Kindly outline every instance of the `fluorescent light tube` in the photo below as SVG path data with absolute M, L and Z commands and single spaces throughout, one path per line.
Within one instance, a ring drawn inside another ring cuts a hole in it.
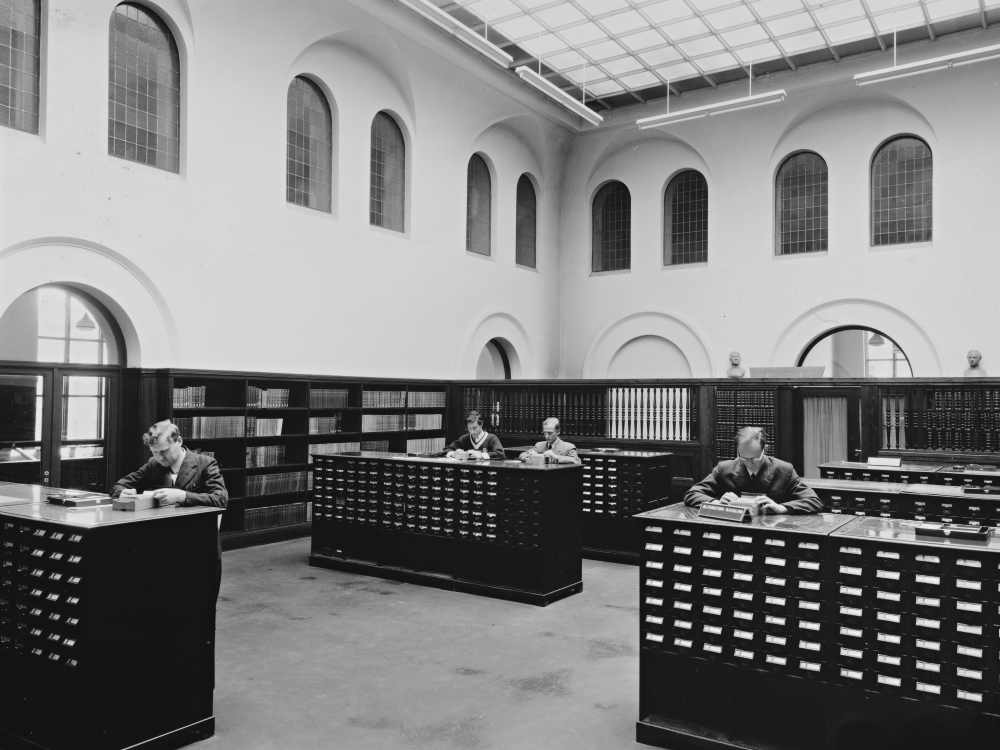
M 642 129 L 647 129 L 695 119 L 706 116 L 712 116 L 781 102 L 785 100 L 787 94 L 783 89 L 767 93 L 749 96 L 724 102 L 706 105 L 676 112 L 639 119 L 635 122 Z
M 854 75 L 857 87 L 941 70 L 952 67 L 982 62 L 1000 57 L 1000 44 L 958 53 L 873 71 Z
M 504 68 L 508 68 L 513 61 L 512 57 L 503 50 L 479 35 L 427 0 L 397 0 L 402 4 L 409 8 L 465 44 Z
M 528 67 L 520 66 L 514 70 L 524 81 L 559 104 L 593 125 L 597 126 L 603 121 L 603 117 L 572 97 L 564 91 L 553 84 Z

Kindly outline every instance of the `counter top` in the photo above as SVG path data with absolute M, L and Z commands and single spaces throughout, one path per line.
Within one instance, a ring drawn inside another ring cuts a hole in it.
M 739 530 L 749 528 L 796 533 L 808 533 L 826 535 L 854 520 L 853 517 L 835 514 L 779 515 L 769 515 L 759 516 L 743 523 L 738 523 L 701 517 L 697 514 L 699 509 L 678 503 L 634 516 L 637 519 L 660 521 L 677 521 L 729 527 Z
M 955 539 L 932 536 L 918 536 L 914 530 L 921 522 L 873 517 L 854 517 L 849 524 L 834 531 L 830 536 L 850 538 L 862 538 L 880 541 L 938 546 L 972 550 L 983 550 L 1000 553 L 1000 539 L 993 537 L 986 542 L 964 539 Z
M 526 464 L 517 459 L 497 460 L 458 460 L 441 457 L 433 458 L 410 456 L 404 453 L 395 453 L 360 451 L 334 454 L 314 454 L 313 459 L 320 458 L 324 459 L 345 457 L 350 458 L 376 458 L 388 461 L 396 461 L 404 463 L 415 463 L 464 468 L 497 468 L 533 471 L 551 471 L 571 469 L 579 469 L 580 465 L 570 464 Z
M 819 464 L 817 468 L 824 469 L 851 469 L 875 471 L 898 472 L 915 472 L 934 473 L 941 469 L 951 468 L 943 465 L 933 464 L 925 464 L 903 463 L 899 466 L 891 466 L 873 465 L 863 462 L 833 461 L 828 463 Z
M 221 514 L 224 509 L 204 506 L 172 506 L 136 511 L 114 511 L 111 506 L 94 506 L 82 508 L 71 508 L 45 503 L 16 505 L 0 508 L 0 516 L 10 518 L 50 522 L 89 528 L 156 520 L 164 518 L 208 513 Z
M 1000 497 L 1000 491 L 995 495 L 980 495 L 963 492 L 960 486 L 891 483 L 817 478 L 810 478 L 804 480 L 807 485 L 816 490 L 837 490 L 845 493 L 858 492 L 865 492 L 878 493 L 884 495 L 901 495 L 951 498 L 980 499 L 987 497 Z

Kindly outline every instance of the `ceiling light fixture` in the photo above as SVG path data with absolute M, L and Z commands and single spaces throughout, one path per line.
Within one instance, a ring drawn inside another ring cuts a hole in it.
M 1000 44 L 958 53 L 929 59 L 922 61 L 900 65 L 855 75 L 854 80 L 857 86 L 863 86 L 965 65 L 983 62 L 988 60 L 1000 58 Z
M 885 340 L 878 332 L 874 332 L 868 341 L 868 345 L 875 347 L 882 346 L 885 344 Z
M 465 44 L 504 68 L 508 68 L 513 61 L 513 57 L 448 14 L 427 0 L 397 0 L 401 3 Z
M 80 320 L 76 324 L 76 328 L 82 330 L 94 330 L 96 326 L 95 322 L 91 319 L 86 310 Z
M 581 103 L 540 75 L 526 66 L 520 66 L 514 70 L 524 81 L 554 101 L 595 126 L 599 125 L 603 121 L 603 117 Z
M 768 93 L 755 95 L 666 114 L 639 119 L 635 122 L 642 130 L 670 125 L 704 117 L 722 114 L 783 102 L 787 96 L 785 90 L 782 89 Z

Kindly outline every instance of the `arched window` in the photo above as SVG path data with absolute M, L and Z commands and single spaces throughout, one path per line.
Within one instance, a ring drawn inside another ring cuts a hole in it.
M 474 154 L 468 163 L 467 178 L 467 250 L 484 255 L 491 255 L 491 205 L 492 195 L 491 178 L 487 164 L 481 156 Z
M 516 264 L 536 268 L 536 197 L 534 188 L 530 179 L 527 174 L 523 174 L 517 183 L 516 202 Z
M 40 54 L 40 0 L 22 0 L 12 4 L 8 2 L 0 3 L 0 79 L 4 83 L 0 89 L 0 125 L 31 133 L 38 133 Z
M 669 183 L 664 195 L 664 216 L 663 265 L 703 262 L 707 261 L 708 191 L 705 177 L 695 170 L 686 170 L 676 175 Z
M 884 144 L 875 154 L 871 168 L 871 245 L 876 246 L 930 241 L 932 237 L 932 154 L 928 145 L 921 139 L 909 136 L 896 138 Z
M 288 87 L 287 101 L 286 202 L 331 213 L 332 198 L 332 116 L 329 104 L 321 89 L 312 81 L 302 76 L 296 76 Z
M 788 157 L 778 170 L 776 178 L 775 201 L 775 252 L 780 255 L 824 251 L 828 250 L 828 171 L 826 163 L 818 154 L 811 152 L 801 152 Z
M 133 3 L 122 3 L 116 7 L 110 19 L 110 31 L 108 148 L 111 155 L 177 173 L 179 169 L 180 101 L 180 63 L 177 45 L 168 27 L 157 14 L 143 6 Z
M 370 224 L 401 232 L 404 232 L 405 208 L 405 145 L 402 131 L 394 118 L 385 112 L 379 112 L 372 121 L 371 132 L 370 177 Z
M 630 269 L 631 235 L 631 201 L 629 189 L 622 183 L 615 181 L 603 186 L 594 198 L 593 213 L 592 272 Z

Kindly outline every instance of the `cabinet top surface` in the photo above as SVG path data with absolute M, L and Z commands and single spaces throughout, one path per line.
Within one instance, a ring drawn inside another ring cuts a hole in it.
M 497 468 L 530 471 L 555 471 L 571 469 L 581 469 L 581 465 L 567 464 L 526 464 L 517 459 L 499 460 L 460 460 L 444 458 L 431 458 L 411 456 L 404 453 L 393 453 L 362 451 L 334 454 L 314 454 L 312 458 L 322 460 L 339 458 L 344 459 L 377 459 L 394 462 L 424 464 L 462 468 L 469 468 L 486 469 Z
M 939 470 L 938 473 L 947 476 L 957 475 L 964 476 L 995 477 L 1000 477 L 1000 469 L 971 469 L 964 467 L 946 466 Z
M 54 491 L 54 488 L 34 485 L 0 482 L 0 507 L 43 502 L 43 492 L 47 494 Z
M 691 507 L 678 503 L 634 516 L 639 519 L 657 521 L 678 521 L 728 527 L 738 530 L 773 531 L 827 535 L 831 532 L 851 522 L 854 518 L 833 514 L 783 515 L 773 515 L 759 516 L 743 523 L 739 523 L 699 517 L 697 508 Z
M 817 468 L 835 469 L 839 468 L 846 469 L 850 469 L 869 470 L 875 472 L 897 473 L 902 472 L 919 472 L 929 474 L 934 473 L 941 469 L 950 468 L 943 465 L 933 464 L 925 464 L 903 463 L 899 466 L 886 466 L 872 465 L 862 462 L 834 461 L 826 463 L 819 464 Z
M 906 495 L 914 497 L 936 497 L 978 499 L 989 497 L 1000 498 L 1000 492 L 993 496 L 968 493 L 964 492 L 960 486 L 893 483 L 814 478 L 804 480 L 807 485 L 816 490 L 832 490 L 846 493 L 855 492 L 868 492 L 886 495 Z
M 136 511 L 114 511 L 111 506 L 95 506 L 83 508 L 71 508 L 44 503 L 44 504 L 27 504 L 0 508 L 0 516 L 20 519 L 50 522 L 85 528 L 94 528 L 202 514 L 221 514 L 223 509 L 214 507 L 198 506 L 183 507 L 173 506 Z
M 833 532 L 832 536 L 841 537 L 867 539 L 874 541 L 929 545 L 966 550 L 979 550 L 1000 553 L 1000 540 L 992 536 L 987 542 L 967 539 L 951 539 L 940 537 L 918 536 L 915 531 L 920 522 L 874 517 L 856 517 L 848 524 Z
M 644 451 L 638 450 L 617 450 L 611 451 L 594 449 L 578 448 L 577 451 L 578 455 L 586 456 L 614 458 L 618 457 L 637 458 L 659 458 L 674 455 L 669 452 Z

